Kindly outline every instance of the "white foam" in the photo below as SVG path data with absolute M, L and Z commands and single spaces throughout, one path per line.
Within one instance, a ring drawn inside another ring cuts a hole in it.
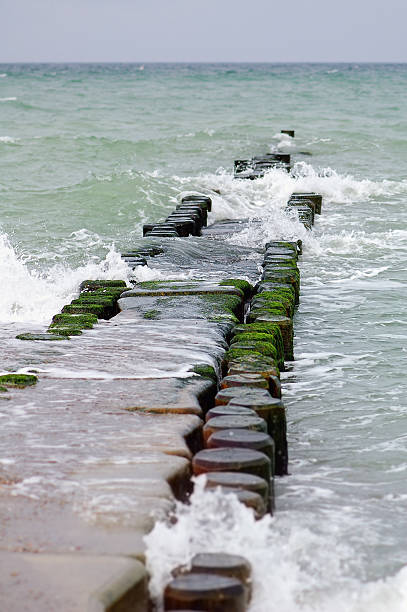
M 287 134 L 281 133 L 277 133 L 272 136 L 277 141 L 276 145 L 272 146 L 271 147 L 272 152 L 281 151 L 288 151 L 296 149 L 296 144 L 295 139 Z
M 291 175 L 282 170 L 273 169 L 266 173 L 264 177 L 253 181 L 233 178 L 231 174 L 220 168 L 216 175 L 211 174 L 193 178 L 193 182 L 201 186 L 202 192 L 217 189 L 222 195 L 215 194 L 211 195 L 214 203 L 213 208 L 214 212 L 210 213 L 212 219 L 233 218 L 263 214 L 265 210 L 284 206 L 292 192 L 315 192 L 323 195 L 323 205 L 328 207 L 330 203 L 352 204 L 380 196 L 399 195 L 407 194 L 407 180 L 397 181 L 381 180 L 383 181 L 359 180 L 351 175 L 342 175 L 328 167 L 317 170 L 305 162 L 296 162 Z M 187 190 L 188 183 L 193 183 L 191 179 L 179 177 L 173 178 Z
M 143 266 L 141 265 L 134 268 L 132 276 L 132 280 L 139 282 L 159 280 L 172 280 L 189 279 L 193 278 L 194 274 L 193 270 L 186 272 L 181 272 L 177 273 L 176 278 L 171 278 L 168 273 L 168 271 L 163 271 L 157 268 L 151 268 L 148 266 Z
M 15 138 L 7 136 L 0 136 L 0 142 L 2 142 L 8 144 L 14 144 L 20 140 L 19 138 Z
M 55 265 L 45 272 L 41 272 L 28 266 L 25 258 L 17 255 L 8 238 L 5 234 L 0 234 L 0 261 L 2 261 L 2 289 L 0 295 L 0 322 L 22 322 L 43 323 L 48 321 L 65 304 L 70 302 L 78 291 L 80 283 L 86 279 L 118 279 L 128 280 L 130 269 L 112 245 L 108 250 L 104 259 L 91 259 L 85 264 L 76 268 L 70 268 L 61 264 Z
M 16 101 L 18 99 L 15 97 L 3 97 L 5 98 L 0 98 L 0 102 Z
M 233 494 L 226 495 L 218 490 L 203 491 L 205 477 L 199 477 L 189 505 L 177 504 L 175 523 L 158 522 L 150 534 L 145 537 L 147 567 L 151 576 L 150 585 L 151 594 L 158 602 L 158 610 L 162 610 L 161 596 L 174 568 L 189 563 L 194 554 L 202 552 L 226 552 L 244 555 L 253 566 L 253 597 L 249 608 L 250 612 L 266 612 L 274 610 L 281 612 L 370 612 L 402 612 L 407 608 L 407 567 L 399 571 L 395 576 L 365 584 L 353 576 L 352 566 L 355 562 L 354 552 L 342 542 L 340 533 L 334 528 L 331 533 L 328 527 L 323 534 L 317 534 L 285 513 L 278 514 L 275 519 L 268 516 L 259 521 L 255 521 L 252 511 L 241 504 Z

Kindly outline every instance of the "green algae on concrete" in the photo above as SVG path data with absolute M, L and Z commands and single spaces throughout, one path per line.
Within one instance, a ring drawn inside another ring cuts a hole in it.
M 272 266 L 266 265 L 264 269 L 263 276 L 263 280 L 268 281 L 273 281 L 284 282 L 290 284 L 294 287 L 295 293 L 296 304 L 300 303 L 299 302 L 300 286 L 300 277 L 298 269 L 284 268 L 279 268 Z
M 284 348 L 283 339 L 280 327 L 276 324 L 263 322 L 261 323 L 253 323 L 237 325 L 233 330 L 234 336 L 241 334 L 267 334 L 270 339 L 269 341 L 276 347 L 277 353 L 277 359 L 280 364 L 284 359 Z
M 270 309 L 276 312 L 278 311 L 282 313 L 286 314 L 287 317 L 294 317 L 294 303 L 288 299 L 280 298 L 276 295 L 274 299 L 256 300 L 252 305 L 251 312 L 254 313 L 264 309 Z M 250 317 L 247 318 L 250 319 Z
M 294 311 L 294 306 L 286 301 L 280 301 L 268 300 L 260 301 L 260 300 L 253 304 L 246 321 L 250 322 L 255 319 L 255 314 L 264 311 L 272 312 L 276 314 L 283 314 L 288 317 L 292 318 Z M 253 317 L 249 316 L 253 313 Z
M 86 289 L 90 291 L 97 289 L 104 288 L 110 288 L 123 287 L 123 291 L 127 289 L 126 282 L 123 280 L 86 280 L 81 283 L 80 288 L 80 292 Z
M 169 285 L 171 289 L 177 289 L 181 288 L 190 289 L 195 287 L 197 282 L 206 282 L 201 280 L 195 279 L 191 279 L 191 281 L 187 282 L 182 279 L 169 279 L 167 280 L 144 281 L 138 282 L 135 288 L 139 288 L 149 290 L 157 291 L 164 288 L 164 289 Z
M 295 292 L 291 286 L 284 285 L 280 287 L 274 287 L 272 286 L 268 287 L 264 287 L 264 290 L 259 293 L 255 296 L 254 300 L 263 299 L 267 299 L 279 301 L 287 301 L 294 306 L 295 302 Z
M 38 380 L 36 376 L 32 375 L 20 374 L 8 374 L 0 376 L 0 385 L 7 387 L 13 387 L 22 388 L 36 384 Z
M 81 328 L 90 329 L 92 328 L 94 324 L 98 322 L 97 316 L 91 313 L 87 314 L 79 314 L 75 315 L 62 313 L 60 314 L 54 315 L 51 326 L 58 325 L 62 325 L 65 327 L 72 326 L 76 327 L 80 326 Z
M 277 358 L 277 351 L 275 347 L 271 342 L 266 342 L 257 340 L 239 340 L 231 345 L 231 348 L 236 349 L 250 349 L 275 359 Z
M 209 309 L 207 313 L 211 321 L 213 316 L 221 316 L 230 315 L 226 318 L 232 319 L 231 315 L 239 320 L 243 317 L 243 305 L 241 297 L 234 295 L 210 294 L 205 294 L 200 296 L 204 303 L 207 304 Z
M 221 286 L 233 286 L 239 289 L 244 293 L 245 299 L 249 299 L 253 293 L 254 288 L 248 281 L 241 279 L 236 279 L 230 278 L 232 279 L 225 279 L 218 284 Z
M 271 341 L 252 341 L 249 339 L 243 341 L 237 342 L 233 342 L 230 347 L 230 350 L 236 351 L 238 349 L 246 350 L 248 351 L 250 350 L 256 353 L 259 353 L 263 356 L 270 357 L 275 360 L 280 370 L 284 370 L 284 359 L 282 354 Z M 247 334 L 248 338 L 251 334 Z M 268 339 L 271 339 L 270 335 Z
M 267 252 L 272 250 L 281 248 L 285 249 L 289 249 L 296 254 L 301 254 L 302 250 L 302 240 L 294 241 L 270 241 L 265 245 Z
M 59 336 L 54 333 L 41 333 L 37 334 L 27 333 L 16 335 L 16 339 L 24 340 L 39 341 L 52 341 L 65 340 L 68 339 L 64 336 Z
M 243 302 L 242 298 L 234 295 L 224 294 L 197 294 L 183 295 L 179 294 L 161 295 L 131 295 L 120 299 L 118 305 L 121 311 L 132 311 L 136 313 L 139 318 L 143 318 L 144 313 L 153 310 L 158 311 L 157 320 L 176 319 L 206 319 L 207 321 L 228 325 L 240 322 L 234 312 L 235 310 L 240 318 L 243 316 Z
M 181 295 L 206 295 L 210 294 L 215 295 L 233 295 L 243 297 L 243 291 L 237 287 L 233 286 L 222 286 L 218 283 L 192 279 L 187 281 L 180 279 L 174 280 L 146 281 L 139 283 L 132 289 L 123 293 L 121 297 L 122 299 L 130 297 L 149 296 L 153 296 L 160 295 L 164 296 Z
M 103 318 L 106 313 L 106 307 L 100 304 L 71 304 L 69 305 L 65 305 L 62 310 L 62 314 L 70 314 L 74 315 L 85 314 L 92 314 L 99 318 Z
M 63 325 L 59 325 L 55 324 L 56 325 L 51 325 L 48 329 L 49 334 L 55 334 L 58 336 L 63 336 L 65 337 L 82 335 L 82 328 L 78 326 L 74 326 L 64 327 Z
M 283 341 L 284 349 L 284 358 L 288 360 L 294 360 L 293 349 L 293 323 L 292 319 L 283 315 L 277 315 L 269 312 L 265 312 L 259 314 L 256 318 L 256 322 L 261 323 L 271 323 L 279 326 L 281 333 Z
M 159 314 L 160 314 L 160 311 L 155 309 L 154 309 L 146 311 L 143 315 L 144 320 L 145 319 L 149 319 L 154 320 L 152 319 L 157 319 Z
M 231 341 L 231 346 L 235 343 L 248 342 L 266 342 L 270 343 L 272 341 L 272 337 L 268 333 L 250 332 L 246 333 L 239 333 L 234 335 Z
M 230 349 L 224 354 L 223 361 L 227 368 L 230 368 L 231 363 L 238 363 L 236 362 L 244 363 L 261 364 L 273 367 L 279 372 L 277 360 L 271 357 L 251 348 L 235 348 L 233 344 Z
M 208 378 L 212 380 L 217 383 L 218 381 L 218 377 L 216 371 L 214 367 L 207 364 L 196 364 L 196 365 L 192 367 L 190 371 L 191 371 L 205 378 Z
M 109 295 L 103 294 L 99 294 L 95 292 L 88 292 L 90 293 L 84 292 L 86 293 L 81 293 L 79 297 L 71 301 L 71 305 L 79 304 L 77 305 L 84 304 L 100 304 L 106 306 L 110 306 L 116 301 L 114 297 Z
M 283 282 L 269 281 L 262 280 L 257 287 L 257 291 L 256 296 L 260 296 L 263 293 L 268 291 L 272 292 L 276 290 L 283 290 L 286 295 L 293 299 L 295 304 L 295 289 L 291 284 Z

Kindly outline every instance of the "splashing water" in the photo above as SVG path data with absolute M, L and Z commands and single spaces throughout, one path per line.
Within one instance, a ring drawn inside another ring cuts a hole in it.
M 299 523 L 294 523 L 288 514 L 280 513 L 275 517 L 267 516 L 256 522 L 253 512 L 240 503 L 234 493 L 226 494 L 219 490 L 204 490 L 205 476 L 195 478 L 195 489 L 188 505 L 177 503 L 174 520 L 170 523 L 157 522 L 153 530 L 145 538 L 147 567 L 151 575 L 150 590 L 152 596 L 158 605 L 158 611 L 162 611 L 162 594 L 166 585 L 171 579 L 171 571 L 182 565 L 188 565 L 195 554 L 206 552 L 224 552 L 243 555 L 250 561 L 253 571 L 253 597 L 249 608 L 250 612 L 266 612 L 276 610 L 283 612 L 386 612 L 404 612 L 407 601 L 407 566 L 393 577 L 364 584 L 351 574 L 355 564 L 354 551 L 342 541 L 338 533 L 329 531 L 319 534 Z
M 109 247 L 105 258 L 98 261 L 93 260 L 75 269 L 59 264 L 54 265 L 46 272 L 38 272 L 34 269 L 30 269 L 27 264 L 27 258 L 18 257 L 6 235 L 0 233 L 0 260 L 2 264 L 2 290 L 0 294 L 0 321 L 4 323 L 15 322 L 25 322 L 42 323 L 46 322 L 78 293 L 80 283 L 86 279 L 118 279 L 128 280 L 130 270 L 113 246 Z

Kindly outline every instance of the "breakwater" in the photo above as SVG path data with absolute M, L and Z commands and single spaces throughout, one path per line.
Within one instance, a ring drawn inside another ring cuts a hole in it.
M 10 522 L 8 536 L 11 550 L 24 540 L 23 554 L 5 555 L 15 566 L 17 575 L 31 565 L 34 569 L 21 589 L 30 589 L 40 566 L 45 574 L 40 589 L 45 598 L 53 596 L 47 578 L 57 559 L 63 575 L 69 574 L 79 582 L 81 595 L 103 609 L 144 609 L 147 604 L 146 571 L 133 558 L 144 559 L 143 537 L 158 519 L 169 515 L 174 497 L 186 501 L 192 489 L 190 475 L 206 474 L 206 486 L 233 494 L 259 518 L 275 511 L 274 478 L 288 473 L 285 407 L 282 400 L 280 372 L 293 357 L 293 314 L 299 302 L 300 282 L 297 261 L 301 251 L 301 241 L 268 241 L 263 249 L 232 246 L 227 237 L 262 219 L 242 219 L 206 225 L 212 202 L 210 196 L 198 193 L 186 195 L 164 222 L 145 226 L 142 244 L 121 256 L 131 269 L 154 266 L 165 274 L 165 280 L 145 281 L 128 287 L 124 281 L 83 281 L 79 295 L 54 316 L 46 333 L 19 333 L 16 340 L 34 342 L 38 348 L 38 382 L 32 389 L 2 390 L 11 411 L 27 410 L 25 418 L 31 418 L 30 405 L 41 404 L 37 418 L 56 427 L 61 448 L 93 446 L 96 456 L 84 464 L 67 451 L 56 478 L 54 473 L 50 497 L 46 475 L 23 512 L 32 518 L 20 534 L 19 520 Z M 219 606 L 229 596 L 228 609 L 245 610 L 249 599 L 250 570 L 243 581 L 239 573 L 247 561 L 230 556 L 206 561 L 207 571 L 182 571 L 165 590 L 166 610 L 182 604 Z M 287 215 L 295 215 L 309 230 L 322 204 L 318 194 L 292 194 L 287 203 Z M 47 461 L 46 443 L 33 441 L 26 431 L 27 454 L 35 448 L 34 459 L 27 473 L 16 475 L 14 485 L 38 478 L 38 471 Z M 276 156 L 252 159 L 236 172 L 236 179 L 256 179 L 283 161 Z M 81 507 L 83 495 L 91 497 L 97 520 L 88 521 Z M 117 575 L 99 573 L 93 568 L 102 567 L 107 553 L 117 565 Z M 115 377 L 114 360 L 126 361 L 127 376 Z M 79 414 L 92 424 L 89 433 L 80 429 Z M 140 363 L 149 363 L 150 373 L 139 376 Z M 9 498 L 17 518 L 21 511 L 17 500 Z M 67 579 L 61 588 L 68 602 L 70 583 Z M 41 363 L 53 364 L 45 376 L 41 374 Z M 241 568 L 231 576 L 231 566 Z M 34 519 L 41 512 L 43 523 Z M 63 514 L 56 509 L 63 502 Z M 73 493 L 74 504 L 67 502 Z M 14 436 L 21 436 L 16 426 Z M 72 343 L 66 352 L 65 342 Z M 173 239 L 191 237 L 186 241 Z
M 252 523 L 250 509 L 197 484 L 188 504 L 175 505 L 176 525 L 156 522 L 146 548 L 157 594 L 165 589 L 165 567 L 182 565 L 202 550 L 243 552 L 252 564 L 253 592 L 250 612 L 264 612 L 270 602 L 284 612 L 385 610 L 404 611 L 406 575 L 402 529 L 405 513 L 406 477 L 404 428 L 405 402 L 405 325 L 406 183 L 401 160 L 405 144 L 402 138 L 404 66 L 333 65 L 295 66 L 146 66 L 142 73 L 132 66 L 20 66 L 3 66 L 1 84 L 3 101 L 0 143 L 2 157 L 0 258 L 2 262 L 0 304 L 3 373 L 37 371 L 38 384 L 22 389 L 8 387 L 1 400 L 1 550 L 39 549 L 37 533 L 32 541 L 21 518 L 20 539 L 14 538 L 10 514 L 16 507 L 37 502 L 38 516 L 53 518 L 63 506 L 65 514 L 59 523 L 60 550 L 78 554 L 80 543 L 72 534 L 69 508 L 89 524 L 130 519 L 132 495 L 126 496 L 126 479 L 110 498 L 108 474 L 104 484 L 96 478 L 103 464 L 124 467 L 127 460 L 134 490 L 141 473 L 133 468 L 132 459 L 153 461 L 148 447 L 135 453 L 149 420 L 116 413 L 116 406 L 124 405 L 126 384 L 136 390 L 135 378 L 151 375 L 150 361 L 131 363 L 139 346 L 136 334 L 113 336 L 113 320 L 102 320 L 69 341 L 25 342 L 14 339 L 19 333 L 45 333 L 54 315 L 76 298 L 83 279 L 124 279 L 130 288 L 130 266 L 119 256 L 141 246 L 142 224 L 165 219 L 186 194 L 197 191 L 211 196 L 213 206 L 208 222 L 261 217 L 262 223 L 236 225 L 227 245 L 262 249 L 268 240 L 303 239 L 303 251 L 298 264 L 301 271 L 301 302 L 295 316 L 295 360 L 280 374 L 286 411 L 290 477 L 275 477 L 276 513 Z M 277 144 L 292 157 L 293 172 L 272 170 L 254 181 L 233 179 L 233 159 L 260 156 Z M 324 199 L 323 213 L 310 233 L 281 211 L 291 192 L 320 192 Z M 200 250 L 197 243 L 187 265 L 161 271 L 158 257 L 133 271 L 136 281 L 188 277 Z M 155 376 L 184 369 L 154 352 Z M 5 569 L 0 587 L 0 608 L 11 608 L 1 597 L 21 580 Z M 161 415 L 166 437 L 156 429 L 155 439 L 176 448 L 173 424 Z M 284 120 L 302 128 L 293 140 L 274 133 Z M 161 333 L 161 345 L 187 352 L 186 343 L 179 344 Z M 55 543 L 43 535 L 41 551 L 55 549 Z M 120 359 L 113 360 L 106 346 L 120 347 Z M 199 349 L 196 337 L 186 328 L 184 334 L 195 342 L 194 360 Z M 82 379 L 94 376 L 94 385 L 84 386 Z M 114 397 L 108 390 L 113 377 L 117 391 Z M 72 437 L 66 439 L 64 423 L 73 429 Z M 45 381 L 51 392 L 40 394 Z M 199 238 L 188 237 L 185 248 Z M 126 502 L 127 516 L 119 509 Z

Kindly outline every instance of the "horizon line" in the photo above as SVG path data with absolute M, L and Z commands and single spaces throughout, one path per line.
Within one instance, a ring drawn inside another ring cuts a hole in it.
M 395 64 L 402 65 L 407 64 L 407 60 L 403 61 L 389 60 L 365 60 L 361 61 L 355 60 L 344 60 L 322 61 L 318 60 L 302 61 L 291 60 L 283 61 L 271 61 L 257 60 L 253 61 L 233 60 L 229 61 L 225 60 L 207 61 L 209 60 L 177 61 L 149 60 L 56 60 L 37 60 L 33 61 L 25 60 L 0 60 L 0 65 L 7 64 L 87 64 L 140 64 L 144 65 L 153 64 L 163 64 L 170 65 L 179 64 L 183 65 L 200 64 L 244 64 L 251 65 L 255 64 L 278 65 L 292 64 L 301 65 L 306 65 L 315 64 L 319 65 L 334 64 L 342 65 L 349 64 L 363 64 L 367 65 L 376 64 Z

